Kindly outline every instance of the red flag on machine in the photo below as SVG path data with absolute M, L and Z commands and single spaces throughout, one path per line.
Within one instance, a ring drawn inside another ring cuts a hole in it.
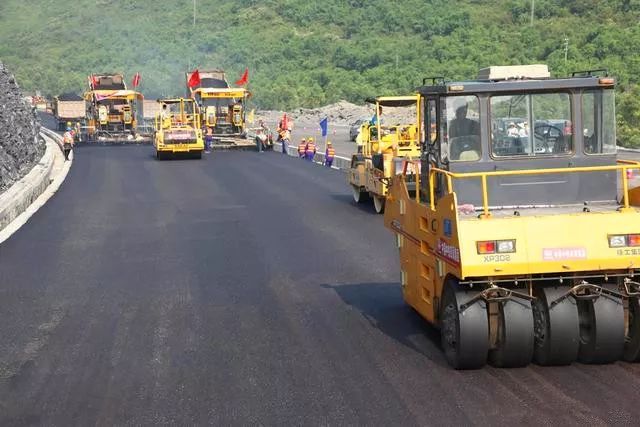
M 189 78 L 188 83 L 187 83 L 189 88 L 192 88 L 197 86 L 200 85 L 201 81 L 199 73 L 199 72 L 196 68 L 196 70 L 192 72 L 191 76 Z
M 99 78 L 92 74 L 90 77 L 92 89 L 96 90 L 95 89 L 99 86 Z
M 132 83 L 132 85 L 135 89 L 138 85 L 139 86 L 141 79 L 140 73 L 138 72 L 137 72 L 134 77 Z
M 248 68 L 245 68 L 245 70 L 240 79 L 235 82 L 235 84 L 239 86 L 246 85 L 248 82 L 249 72 Z

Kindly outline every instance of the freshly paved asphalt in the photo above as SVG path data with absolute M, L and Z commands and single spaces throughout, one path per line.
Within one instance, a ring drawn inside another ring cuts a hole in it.
M 394 240 L 370 206 L 354 206 L 343 173 L 273 153 L 215 153 L 202 160 L 157 162 L 148 146 L 80 148 L 63 188 L 17 233 L 0 247 L 0 425 L 226 424 L 303 425 L 399 425 L 538 424 L 571 425 L 635 424 L 640 416 L 640 366 L 619 362 L 604 366 L 537 367 L 509 370 L 489 368 L 468 372 L 452 371 L 446 364 L 438 344 L 438 333 L 402 302 L 398 281 L 398 263 Z

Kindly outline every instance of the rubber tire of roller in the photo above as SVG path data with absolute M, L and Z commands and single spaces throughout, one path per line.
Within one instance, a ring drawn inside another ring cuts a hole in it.
M 587 312 L 580 312 L 580 316 L 587 316 L 584 320 L 590 324 L 587 336 L 581 332 L 578 360 L 583 363 L 594 364 L 600 364 L 611 363 L 622 358 L 624 351 L 625 334 L 624 329 L 624 309 L 622 301 L 615 297 L 603 293 L 597 298 L 591 301 L 585 301 L 583 306 Z
M 485 302 L 481 300 L 468 307 L 463 313 L 458 312 L 460 305 L 469 301 L 477 292 L 465 292 L 456 283 L 446 282 L 444 291 L 441 318 L 441 335 L 442 345 L 447 361 L 453 368 L 458 370 L 479 369 L 486 364 L 489 350 L 488 321 L 486 306 Z M 449 342 L 452 333 L 455 337 L 453 342 Z
M 535 335 L 534 358 L 535 362 L 543 366 L 556 365 L 569 365 L 577 359 L 579 347 L 579 322 L 577 306 L 573 297 L 567 297 L 562 300 L 550 310 L 548 310 L 549 303 L 559 298 L 568 291 L 569 287 L 544 287 L 534 288 L 534 295 L 538 298 L 533 302 L 534 326 Z
M 366 192 L 361 191 L 360 187 L 357 186 L 352 184 L 352 189 L 354 201 L 357 203 L 362 203 L 369 199 L 369 194 Z
M 374 209 L 376 213 L 380 214 L 384 213 L 385 205 L 386 200 L 385 197 L 374 195 L 373 197 L 374 205 Z
M 508 368 L 525 367 L 532 361 L 534 349 L 534 332 L 533 311 L 530 302 L 525 300 L 507 300 L 499 304 L 499 320 L 502 326 L 497 348 L 491 350 L 489 354 L 489 363 L 495 367 Z
M 626 362 L 636 362 L 640 361 L 640 297 L 629 298 L 629 314 L 630 320 L 628 337 L 626 337 L 623 358 Z

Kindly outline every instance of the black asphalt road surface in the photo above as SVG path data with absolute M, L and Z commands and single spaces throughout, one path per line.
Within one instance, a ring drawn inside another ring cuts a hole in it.
M 231 152 L 215 153 L 200 160 L 156 161 L 150 146 L 80 147 L 74 165 L 60 191 L 17 233 L 0 247 L 0 425 L 257 425 L 512 425 L 529 424 L 576 425 L 636 424 L 640 418 L 640 366 L 620 362 L 603 366 L 574 365 L 556 368 L 493 369 L 460 372 L 449 369 L 440 351 L 438 333 L 402 302 L 398 281 L 399 270 L 394 238 L 370 206 L 355 206 L 342 173 L 274 153 Z

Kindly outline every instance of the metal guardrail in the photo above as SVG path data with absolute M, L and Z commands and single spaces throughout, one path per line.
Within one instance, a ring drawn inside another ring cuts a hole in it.
M 446 179 L 448 193 L 453 193 L 453 179 L 466 179 L 479 178 L 481 182 L 483 206 L 483 218 L 489 217 L 489 198 L 487 180 L 488 177 L 509 176 L 534 175 L 543 175 L 565 173 L 600 172 L 601 171 L 617 171 L 621 172 L 623 203 L 625 211 L 630 209 L 629 198 L 629 179 L 627 171 L 632 170 L 640 169 L 640 162 L 625 160 L 618 160 L 618 165 L 612 166 L 597 166 L 568 168 L 536 169 L 508 171 L 479 172 L 463 173 L 455 173 L 438 168 L 431 168 L 429 175 L 429 187 L 431 208 L 435 210 L 435 179 L 438 174 L 443 175 Z

